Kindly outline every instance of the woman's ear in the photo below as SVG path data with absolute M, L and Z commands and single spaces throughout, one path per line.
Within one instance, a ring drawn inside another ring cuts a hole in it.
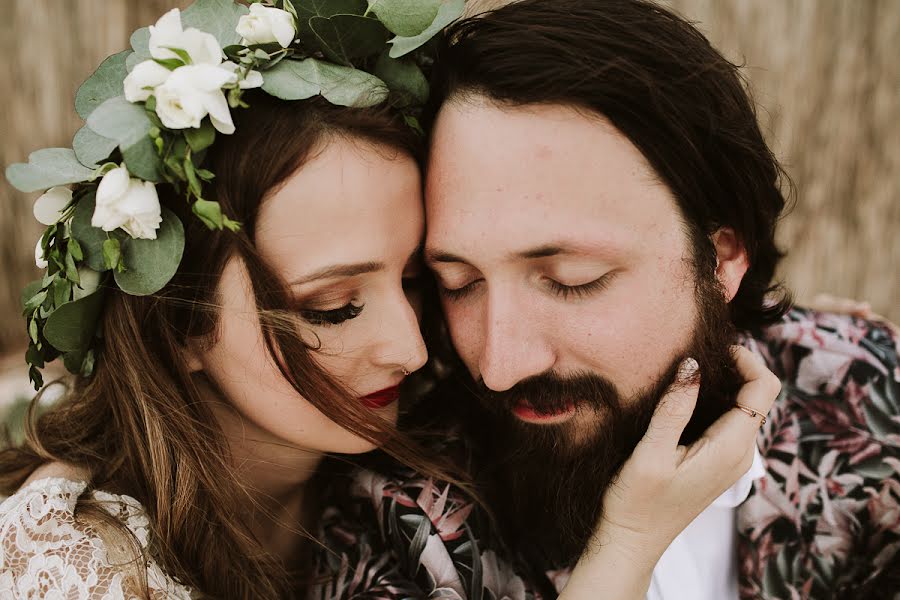
M 726 300 L 730 302 L 737 293 L 743 278 L 749 267 L 748 257 L 743 243 L 732 228 L 725 227 L 719 229 L 710 236 L 716 251 L 717 263 L 715 274 L 726 296 Z
M 203 347 L 203 343 L 200 338 L 190 337 L 182 348 L 183 356 L 188 369 L 192 373 L 201 372 L 204 368 L 201 358 Z

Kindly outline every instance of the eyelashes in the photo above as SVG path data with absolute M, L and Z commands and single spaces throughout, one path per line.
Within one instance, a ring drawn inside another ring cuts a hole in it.
M 319 310 L 303 309 L 299 311 L 302 318 L 311 324 L 325 326 L 338 325 L 359 316 L 363 312 L 364 305 L 357 305 L 351 302 L 344 306 L 333 310 Z
M 545 279 L 547 286 L 552 293 L 564 300 L 584 298 L 601 291 L 607 288 L 616 272 L 610 272 L 593 281 L 581 285 L 569 286 L 548 278 Z M 482 283 L 483 279 L 478 279 L 460 288 L 452 289 L 440 286 L 440 292 L 448 301 L 458 301 L 463 299 L 473 292 L 478 284 Z
M 607 274 L 591 282 L 575 286 L 568 286 L 552 280 L 548 280 L 548 285 L 553 292 L 564 300 L 568 299 L 573 296 L 578 299 L 586 297 L 603 290 L 607 288 L 611 278 Z

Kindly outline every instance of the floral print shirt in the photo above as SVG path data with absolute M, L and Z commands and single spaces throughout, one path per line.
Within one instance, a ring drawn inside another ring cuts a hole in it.
M 756 482 L 748 500 L 738 508 L 740 599 L 788 600 L 834 598 L 900 600 L 900 369 L 897 337 L 888 328 L 866 320 L 795 308 L 779 322 L 741 342 L 762 357 L 784 386 L 757 443 L 767 463 L 767 475 Z M 321 522 L 323 546 L 319 559 L 323 582 L 314 586 L 310 597 L 320 600 L 438 598 L 475 600 L 539 600 L 556 596 L 568 580 L 568 569 L 550 570 L 541 565 L 511 566 L 483 513 L 455 489 L 398 469 L 391 472 L 356 471 L 348 485 L 330 497 Z

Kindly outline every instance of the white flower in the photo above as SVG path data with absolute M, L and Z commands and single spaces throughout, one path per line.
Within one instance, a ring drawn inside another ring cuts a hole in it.
M 292 15 L 286 11 L 279 9 L 258 4 L 252 4 L 248 15 L 241 16 L 235 31 L 243 37 L 242 45 L 264 44 L 276 42 L 284 48 L 290 46 L 294 39 L 296 32 Z
M 131 102 L 144 102 L 154 93 L 154 89 L 165 82 L 171 73 L 171 71 L 153 60 L 146 60 L 136 65 L 132 71 L 127 75 L 124 81 L 124 89 L 126 99 Z
M 251 70 L 238 82 L 240 89 L 244 89 L 257 88 L 263 86 L 263 76 L 259 71 Z M 220 68 L 226 69 L 230 72 L 237 74 L 239 65 L 235 63 L 226 61 L 221 64 Z
M 221 88 L 226 85 L 233 85 L 237 83 L 237 75 L 223 66 L 198 65 L 180 67 L 173 71 L 165 83 L 156 88 L 156 112 L 163 124 L 169 129 L 199 128 L 203 119 L 208 113 L 215 128 L 221 133 L 230 134 L 235 130 L 226 98 Z
M 36 266 L 40 269 L 46 269 L 49 265 L 48 261 L 44 257 L 41 245 L 42 240 L 43 236 L 38 238 L 35 250 L 35 262 Z
M 131 178 L 126 167 L 122 166 L 111 170 L 102 179 L 96 192 L 96 205 L 91 224 L 105 231 L 113 231 L 120 227 L 133 238 L 156 239 L 156 232 L 162 220 L 161 208 L 154 183 Z
M 48 226 L 57 223 L 60 219 L 62 210 L 72 201 L 72 191 L 68 188 L 59 186 L 51 188 L 36 200 L 33 209 L 33 213 L 36 219 L 41 223 Z
M 175 8 L 163 15 L 157 22 L 155 26 L 150 26 L 149 50 L 152 57 L 161 60 L 179 58 L 177 54 L 168 48 L 176 48 L 186 51 L 189 55 L 193 64 L 200 64 L 219 65 L 223 59 L 223 52 L 217 40 L 213 35 L 194 28 L 183 30 L 180 15 L 179 9 Z

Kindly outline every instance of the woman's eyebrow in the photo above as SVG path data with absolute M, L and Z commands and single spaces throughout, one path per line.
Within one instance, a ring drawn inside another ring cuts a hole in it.
M 362 274 L 380 271 L 385 269 L 384 263 L 378 262 L 363 262 L 365 263 L 343 264 L 333 265 L 325 267 L 295 280 L 291 282 L 291 285 L 299 285 L 322 279 L 342 277 L 350 277 Z

